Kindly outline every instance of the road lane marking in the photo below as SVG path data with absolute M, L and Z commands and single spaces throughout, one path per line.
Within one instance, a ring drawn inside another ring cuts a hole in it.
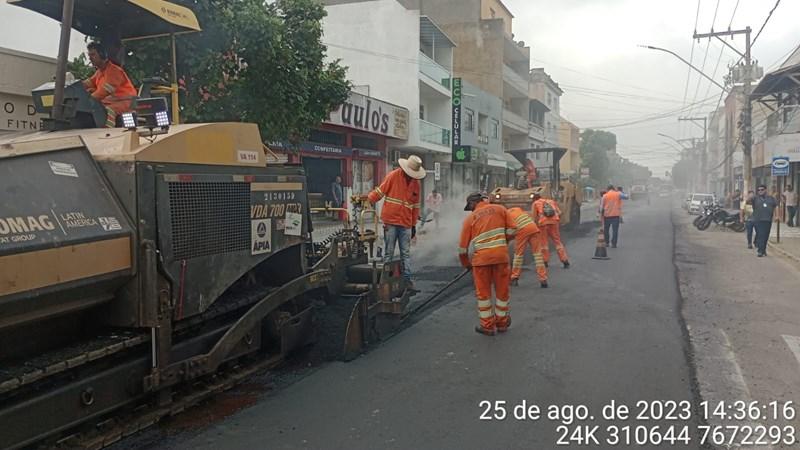
M 788 335 L 782 335 L 782 336 L 790 350 L 791 350 L 800 365 L 800 337 Z

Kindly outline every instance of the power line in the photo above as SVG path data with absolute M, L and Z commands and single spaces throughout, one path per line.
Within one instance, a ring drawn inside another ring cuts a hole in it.
M 779 5 L 781 1 L 782 0 L 776 0 L 776 2 L 772 9 L 770 11 L 767 17 L 758 32 L 755 36 L 751 44 L 751 47 L 755 44 L 758 38 L 759 37 L 775 11 Z
M 685 104 L 687 97 L 689 84 L 691 76 L 691 68 L 687 70 L 687 78 L 685 86 L 684 94 L 683 99 L 683 104 Z M 701 0 L 698 0 L 697 5 L 696 16 L 694 28 L 695 34 L 697 31 L 697 27 L 699 19 L 700 8 Z M 693 57 L 695 45 L 695 41 L 693 38 L 692 45 L 690 55 L 690 63 L 693 64 Z

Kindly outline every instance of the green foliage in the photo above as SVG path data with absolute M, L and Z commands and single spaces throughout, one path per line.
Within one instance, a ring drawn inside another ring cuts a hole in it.
M 633 184 L 646 183 L 652 174 L 649 169 L 619 156 L 616 152 L 616 135 L 607 131 L 587 129 L 581 133 L 581 140 L 580 151 L 583 167 L 590 168 L 590 178 L 587 184 L 603 190 L 610 182 L 616 185 L 629 186 Z
M 76 57 L 67 63 L 67 71 L 72 73 L 76 80 L 84 80 L 92 76 L 94 72 L 94 68 L 90 64 L 86 55 L 83 53 Z
M 616 147 L 616 136 L 612 133 L 599 130 L 586 129 L 581 134 L 580 152 L 582 160 L 582 166 L 589 168 L 590 174 L 590 178 L 586 184 L 598 188 L 605 187 L 609 179 L 609 167 L 608 152 L 614 151 Z
M 298 142 L 305 138 L 310 129 L 326 119 L 331 111 L 346 100 L 351 86 L 345 79 L 346 68 L 337 61 L 325 63 L 326 47 L 321 43 L 324 9 L 318 0 L 278 0 L 268 3 L 261 0 L 173 0 L 192 9 L 198 17 L 203 32 L 177 36 L 177 70 L 181 92 L 180 97 L 182 120 L 192 122 L 243 121 L 258 123 L 264 140 L 288 140 Z M 169 80 L 171 76 L 171 58 L 169 38 L 130 42 L 124 66 L 136 84 L 145 78 L 157 76 Z

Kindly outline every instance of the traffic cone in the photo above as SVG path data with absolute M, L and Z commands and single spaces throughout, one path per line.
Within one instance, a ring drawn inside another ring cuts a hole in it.
M 607 254 L 606 244 L 604 238 L 604 234 L 602 226 L 600 227 L 598 234 L 596 248 L 595 253 L 593 259 L 607 260 L 610 259 Z

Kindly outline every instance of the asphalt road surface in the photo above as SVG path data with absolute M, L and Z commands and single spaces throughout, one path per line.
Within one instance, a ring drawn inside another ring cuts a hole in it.
M 552 255 L 549 289 L 541 289 L 532 270 L 524 272 L 522 282 L 512 293 L 512 327 L 509 333 L 490 338 L 473 332 L 477 319 L 475 300 L 470 291 L 446 303 L 377 349 L 350 363 L 332 363 L 261 399 L 252 406 L 208 426 L 161 441 L 155 448 L 207 449 L 382 448 L 502 448 L 553 449 L 560 440 L 577 449 L 582 442 L 592 448 L 624 447 L 639 440 L 639 448 L 671 447 L 666 441 L 656 445 L 671 426 L 676 439 L 686 426 L 686 440 L 672 440 L 679 448 L 699 448 L 697 432 L 698 413 L 684 402 L 696 403 L 692 371 L 680 314 L 681 303 L 673 262 L 673 230 L 669 200 L 627 203 L 618 249 L 609 249 L 610 261 L 593 260 L 597 229 L 569 239 L 567 246 L 573 266 L 565 271 Z M 604 405 L 627 405 L 630 419 L 604 419 Z M 524 401 L 525 417 L 515 418 Z M 584 420 L 572 419 L 584 414 Z

